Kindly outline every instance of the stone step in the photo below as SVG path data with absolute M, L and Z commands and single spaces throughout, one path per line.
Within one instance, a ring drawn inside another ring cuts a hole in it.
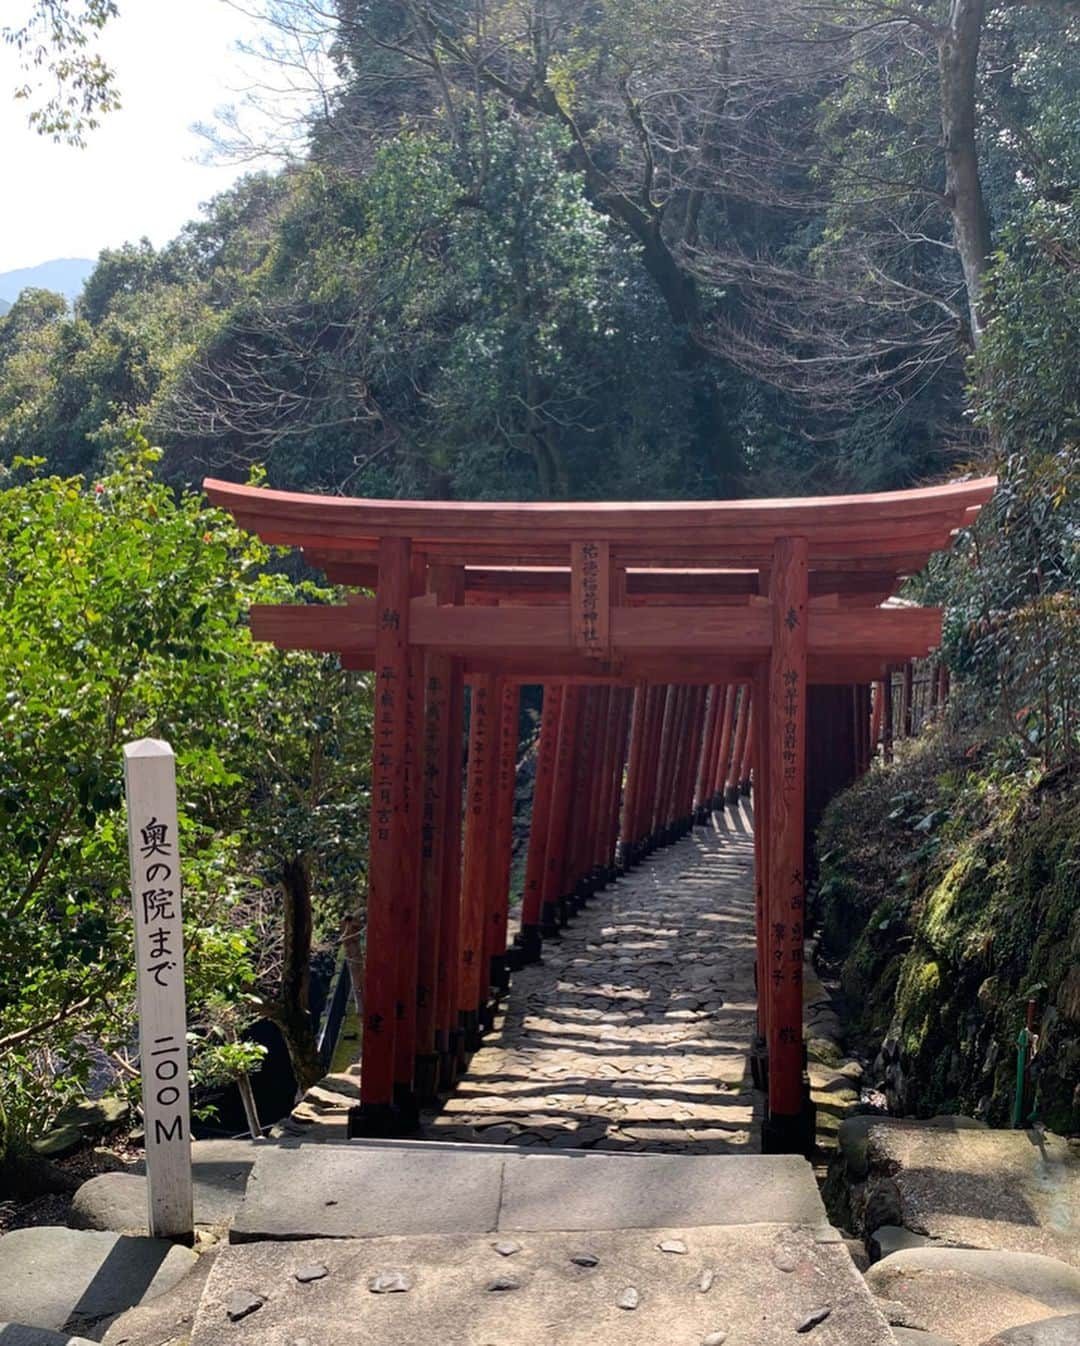
M 899 1250 L 872 1266 L 865 1276 L 869 1287 L 880 1300 L 903 1310 L 902 1319 L 908 1326 L 936 1333 L 959 1346 L 982 1346 L 1010 1329 L 1031 1328 L 1038 1322 L 1080 1315 L 1080 1271 L 1070 1265 L 1045 1255 L 1004 1250 L 927 1246 Z
M 302 1145 L 279 1144 L 260 1150 L 230 1231 L 230 1242 L 448 1234 L 480 1234 L 494 1231 L 627 1229 L 678 1226 L 737 1226 L 763 1222 L 827 1228 L 827 1220 L 810 1165 L 797 1156 L 620 1154 L 567 1150 L 552 1153 L 476 1144 L 396 1141 L 355 1141 L 338 1144 Z
M 0 1239 L 0 1321 L 56 1331 L 65 1330 L 76 1333 L 120 1312 L 170 1291 L 193 1269 L 197 1260 L 195 1252 L 164 1240 L 122 1236 L 108 1232 L 72 1230 L 59 1226 L 41 1226 L 14 1230 Z
M 223 1247 L 214 1263 L 192 1332 L 190 1346 L 409 1346 L 435 1341 L 446 1346 L 715 1346 L 791 1346 L 804 1334 L 817 1346 L 894 1346 L 891 1333 L 835 1231 L 763 1223 L 700 1227 L 683 1224 L 669 1228 L 445 1236 L 384 1237 L 253 1244 Z M 628 1167 L 634 1160 L 618 1157 L 608 1162 Z

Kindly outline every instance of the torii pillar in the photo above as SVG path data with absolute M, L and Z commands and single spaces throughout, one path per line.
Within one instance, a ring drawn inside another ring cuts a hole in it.
M 781 537 L 774 546 L 770 586 L 772 619 L 768 714 L 774 729 L 768 737 L 769 770 L 767 851 L 766 976 L 768 1055 L 768 1114 L 763 1130 L 763 1150 L 767 1153 L 808 1153 L 813 1136 L 813 1119 L 804 1082 L 802 1019 L 805 888 L 804 861 L 808 623 L 808 543 L 806 537 Z

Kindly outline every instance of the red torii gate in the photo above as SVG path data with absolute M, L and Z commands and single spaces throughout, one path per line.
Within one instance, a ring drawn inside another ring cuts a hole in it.
M 801 1032 L 808 705 L 812 707 L 810 750 L 828 757 L 832 735 L 850 744 L 853 773 L 869 764 L 870 685 L 927 653 L 940 642 L 941 610 L 884 605 L 903 577 L 920 570 L 989 499 L 996 481 L 987 479 L 857 497 L 693 503 L 477 503 L 368 500 L 279 492 L 207 480 L 208 497 L 269 543 L 295 546 L 335 584 L 374 591 L 374 598 L 351 592 L 345 604 L 252 607 L 252 635 L 280 646 L 338 652 L 346 666 L 375 672 L 375 705 L 361 1097 L 353 1132 L 390 1135 L 415 1125 L 417 1103 L 452 1085 L 513 965 L 540 957 L 542 942 L 621 867 L 685 832 L 699 816 L 755 784 L 758 1017 L 761 1047 L 755 1073 L 768 1092 L 766 1150 L 804 1150 L 810 1141 Z M 527 682 L 544 688 L 521 933 L 508 955 L 506 932 L 519 688 Z M 470 686 L 467 782 L 461 773 L 465 682 Z

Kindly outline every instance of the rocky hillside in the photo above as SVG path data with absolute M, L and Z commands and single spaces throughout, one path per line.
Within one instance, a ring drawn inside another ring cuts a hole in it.
M 1080 772 L 1075 767 L 1044 774 L 1035 766 L 1004 760 L 1002 743 L 939 728 L 907 747 L 897 764 L 876 768 L 831 804 L 818 833 L 817 911 L 826 952 L 838 961 L 858 1045 L 873 1059 L 893 1111 L 923 1116 L 944 1112 L 965 1112 L 999 1126 L 1010 1124 L 1016 1073 L 1016 1041 L 1029 998 L 1036 1000 L 1039 1041 L 1025 1110 L 1059 1133 L 1080 1132 Z

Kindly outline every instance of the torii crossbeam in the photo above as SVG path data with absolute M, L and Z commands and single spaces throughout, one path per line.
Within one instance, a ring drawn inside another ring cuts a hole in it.
M 843 727 L 833 691 L 878 683 L 940 642 L 941 612 L 892 601 L 899 583 L 973 520 L 997 484 L 988 478 L 908 491 L 811 499 L 659 503 L 530 503 L 367 500 L 272 491 L 208 480 L 207 495 L 267 542 L 300 548 L 308 562 L 351 591 L 343 604 L 254 607 L 252 635 L 284 648 L 337 651 L 346 665 L 376 675 L 360 1130 L 385 1134 L 408 1128 L 421 1100 L 451 1080 L 482 1028 L 492 988 L 505 987 L 507 899 L 520 684 L 542 684 L 544 693 L 522 923 L 513 961 L 535 958 L 570 910 L 613 873 L 616 855 L 626 864 L 689 827 L 694 817 L 754 777 L 759 1018 L 768 1101 L 765 1149 L 802 1150 L 808 1144 L 802 1015 L 808 703 L 821 706 L 809 728 L 814 750 Z M 857 739 L 869 738 L 870 692 L 855 690 L 853 704 Z M 465 682 L 469 684 L 468 781 L 461 774 Z M 892 724 L 879 689 L 875 717 Z M 869 745 L 861 744 L 852 760 L 868 765 Z

